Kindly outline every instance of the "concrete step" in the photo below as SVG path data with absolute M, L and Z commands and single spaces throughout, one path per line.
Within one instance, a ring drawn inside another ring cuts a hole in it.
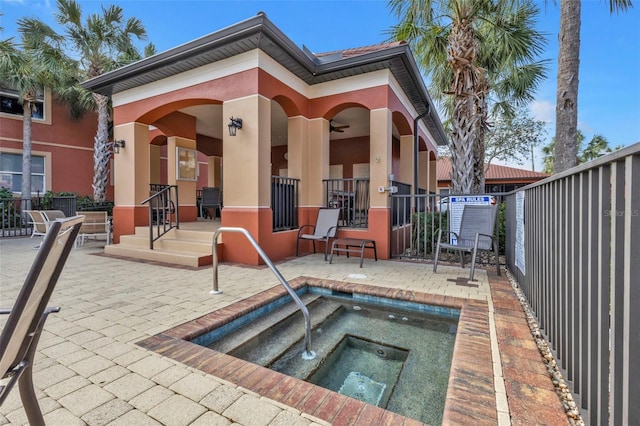
M 293 301 L 277 309 L 229 334 L 222 337 L 208 346 L 213 349 L 225 353 L 232 353 L 245 345 L 257 336 L 271 329 L 278 324 L 291 316 L 300 312 L 300 308 Z M 306 293 L 299 297 L 306 306 L 321 297 L 320 295 Z
M 267 331 L 257 334 L 232 350 L 228 354 L 262 366 L 269 366 L 280 357 L 292 346 L 297 342 L 304 345 L 305 329 L 303 316 L 299 309 L 295 309 L 294 312 L 271 325 Z M 341 305 L 332 301 L 317 298 L 304 302 L 309 310 L 312 330 L 316 332 L 315 328 L 324 321 L 340 311 Z M 278 316 L 277 312 L 272 314 Z M 290 303 L 295 306 L 295 302 Z
M 210 231 L 212 232 L 197 230 L 176 229 L 174 228 L 167 232 L 162 238 L 169 238 L 191 240 L 205 241 L 211 243 L 215 232 L 215 230 Z M 139 226 L 135 228 L 135 235 L 148 238 L 149 236 L 149 226 Z M 219 240 L 223 239 L 220 236 Z
M 172 236 L 170 232 L 154 242 L 154 249 L 163 249 L 189 253 L 208 254 L 212 254 L 212 237 L 208 240 L 204 239 L 194 239 Z M 148 235 L 124 235 L 120 237 L 120 245 L 135 248 L 148 248 L 150 244 Z
M 138 247 L 120 244 L 105 245 L 104 252 L 105 254 L 125 257 L 135 259 L 145 260 L 177 265 L 194 267 L 198 267 L 212 264 L 212 251 L 210 248 L 208 253 L 199 253 L 191 251 L 181 251 L 154 247 L 153 251 L 147 247 Z M 217 253 L 221 253 L 221 248 L 219 248 Z M 219 247 L 222 245 L 219 242 Z
M 134 235 L 124 235 L 120 237 L 119 243 L 105 246 L 105 254 L 127 257 L 131 258 L 185 266 L 197 267 L 212 264 L 212 244 L 215 231 L 197 230 L 173 229 L 154 242 L 154 250 L 149 249 L 149 226 L 136 227 Z M 221 239 L 218 241 L 218 251 L 221 256 Z

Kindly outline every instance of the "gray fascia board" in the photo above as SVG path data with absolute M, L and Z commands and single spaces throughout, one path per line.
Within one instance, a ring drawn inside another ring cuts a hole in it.
M 85 89 L 99 92 L 103 89 L 113 85 L 117 81 L 130 76 L 152 71 L 179 61 L 189 57 L 195 56 L 199 51 L 209 50 L 223 44 L 227 44 L 231 41 L 245 38 L 250 34 L 256 31 L 260 24 L 255 22 L 258 17 L 254 17 L 233 26 L 225 28 L 192 41 L 152 56 L 124 66 L 115 70 L 106 73 L 80 83 Z M 109 90 L 103 94 L 112 94 Z

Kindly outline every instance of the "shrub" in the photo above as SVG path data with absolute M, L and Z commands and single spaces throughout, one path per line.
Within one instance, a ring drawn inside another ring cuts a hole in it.
M 412 214 L 412 246 L 416 252 L 415 255 L 424 256 L 433 252 L 435 248 L 437 233 L 441 227 L 445 233 L 448 229 L 448 212 L 444 213 L 432 212 L 421 212 Z

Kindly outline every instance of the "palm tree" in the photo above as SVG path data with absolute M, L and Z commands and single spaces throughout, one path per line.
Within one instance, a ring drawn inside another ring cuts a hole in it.
M 9 87 L 17 91 L 23 111 L 23 135 L 21 192 L 22 208 L 26 210 L 31 208 L 32 115 L 37 106 L 37 95 L 47 87 L 51 89 L 54 94 L 62 87 L 67 84 L 73 64 L 62 52 L 61 47 L 62 40 L 55 32 L 35 26 L 31 27 L 29 20 L 21 19 L 18 24 L 21 35 L 21 46 L 16 45 L 12 39 L 3 40 L 0 44 L 0 80 Z M 30 30 L 25 29 L 30 26 Z
M 582 132 L 578 129 L 576 138 L 577 142 L 577 164 L 582 164 L 593 160 L 607 154 L 623 148 L 622 146 L 611 147 L 608 140 L 605 136 L 597 134 L 593 136 L 591 140 L 584 146 L 583 145 L 585 138 Z M 554 172 L 554 164 L 555 160 L 554 156 L 555 150 L 555 139 L 552 139 L 549 143 L 542 148 L 543 160 L 543 172 L 550 174 Z
M 56 21 L 63 26 L 74 56 L 79 58 L 80 67 L 87 79 L 93 78 L 118 67 L 127 62 L 140 58 L 134 43 L 134 38 L 141 40 L 146 38 L 146 32 L 140 20 L 136 18 L 129 18 L 125 22 L 122 7 L 112 5 L 106 8 L 102 6 L 102 13 L 89 15 L 83 25 L 82 18 L 82 11 L 79 3 L 73 0 L 57 0 L 57 11 L 55 15 Z M 94 158 L 93 197 L 95 201 L 104 201 L 106 197 L 106 190 L 108 182 L 108 165 L 111 154 L 111 144 L 109 140 L 109 98 L 103 94 L 91 93 L 94 107 L 98 114 L 98 126 L 96 135 L 94 139 Z
M 556 118 L 554 171 L 557 173 L 570 168 L 578 164 L 578 132 L 577 128 L 579 71 L 581 11 L 581 0 L 560 0 L 560 25 L 557 84 L 556 107 Z M 610 13 L 623 11 L 632 6 L 631 0 L 609 0 Z
M 393 38 L 409 42 L 424 72 L 430 77 L 432 92 L 435 98 L 443 103 L 448 113 L 451 128 L 452 182 L 454 193 L 478 193 L 484 191 L 484 139 L 489 125 L 490 103 L 494 110 L 512 114 L 512 106 L 521 104 L 531 100 L 533 91 L 545 76 L 544 62 L 536 62 L 535 57 L 542 52 L 544 37 L 534 29 L 533 18 L 539 13 L 532 1 L 495 0 L 440 0 L 389 0 L 389 5 L 401 22 L 390 30 Z

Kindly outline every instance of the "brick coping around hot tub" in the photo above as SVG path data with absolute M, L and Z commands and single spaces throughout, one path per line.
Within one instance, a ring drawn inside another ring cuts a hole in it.
M 418 425 L 423 423 L 263 367 L 190 342 L 194 338 L 224 325 L 254 310 L 288 294 L 284 286 L 278 285 L 262 292 L 138 342 L 140 346 L 199 370 L 230 382 L 263 396 L 331 423 L 369 426 L 373 424 Z M 288 282 L 295 291 L 307 285 L 343 292 L 350 292 L 419 303 L 459 309 L 460 313 L 442 424 L 455 424 L 494 425 L 498 423 L 489 327 L 488 303 L 484 301 L 429 294 L 412 291 L 305 277 L 299 277 Z

